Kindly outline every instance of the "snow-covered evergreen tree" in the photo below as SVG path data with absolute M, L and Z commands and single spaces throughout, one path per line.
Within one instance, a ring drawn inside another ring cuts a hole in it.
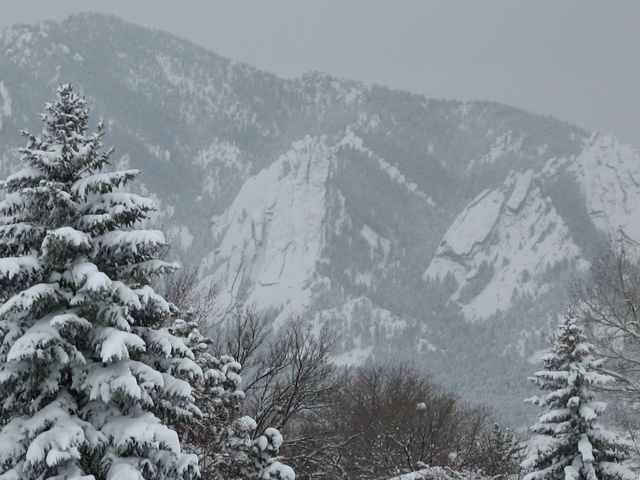
M 190 416 L 194 410 L 189 380 L 202 374 L 186 344 L 162 327 L 171 313 L 170 305 L 149 286 L 150 279 L 174 267 L 155 257 L 165 242 L 161 232 L 135 228 L 155 208 L 151 200 L 118 190 L 139 173 L 134 170 L 106 172 L 111 150 L 102 151 L 103 124 L 89 135 L 85 101 L 66 84 L 57 90 L 57 99 L 46 106 L 41 118 L 45 125 L 40 137 L 24 133 L 29 142 L 21 152 L 22 169 L 2 183 L 7 198 L 0 204 L 0 409 L 0 479 L 105 479 L 120 480 L 193 478 L 197 473 L 197 458 L 181 452 L 177 434 L 167 426 Z
M 195 383 L 194 396 L 201 415 L 189 422 L 184 423 L 177 428 L 186 449 L 198 455 L 202 480 L 295 480 L 295 475 L 292 468 L 280 462 L 279 451 L 283 438 L 276 428 L 267 428 L 263 434 L 253 439 L 257 424 L 251 417 L 241 415 L 242 403 L 245 397 L 241 387 L 241 365 L 229 356 L 214 357 L 208 349 L 213 340 L 201 334 L 196 321 L 190 320 L 187 312 L 187 320 L 176 319 L 170 327 L 170 331 L 184 340 L 194 353 L 198 364 L 204 373 Z
M 615 433 L 604 428 L 598 422 L 598 415 L 604 411 L 606 404 L 601 402 L 593 402 L 592 386 L 613 381 L 613 378 L 600 372 L 603 361 L 593 356 L 594 348 L 587 340 L 576 319 L 569 314 L 563 321 L 557 330 L 551 350 L 543 357 L 544 369 L 536 373 L 532 381 L 548 394 L 528 399 L 530 403 L 536 404 L 546 409 L 532 429 L 533 433 L 544 435 L 542 442 L 531 456 L 523 463 L 523 467 L 530 472 L 524 480 L 629 480 L 638 478 L 620 463 L 627 458 L 628 444 Z

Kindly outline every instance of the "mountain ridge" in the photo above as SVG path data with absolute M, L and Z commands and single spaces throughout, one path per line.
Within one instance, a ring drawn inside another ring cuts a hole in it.
M 566 307 L 562 281 L 585 270 L 600 238 L 621 225 L 632 239 L 640 239 L 630 218 L 640 195 L 637 152 L 609 136 L 594 136 L 564 122 L 495 103 L 440 100 L 313 72 L 291 81 L 224 58 L 165 33 L 151 31 L 108 16 L 84 13 L 59 23 L 15 27 L 2 32 L 0 60 L 0 170 L 5 176 L 15 167 L 22 128 L 37 132 L 36 116 L 59 82 L 70 82 L 86 95 L 92 110 L 108 125 L 104 143 L 117 145 L 118 163 L 142 170 L 139 187 L 154 198 L 161 210 L 154 220 L 174 239 L 174 253 L 181 262 L 200 266 L 203 282 L 215 281 L 222 313 L 240 302 L 257 303 L 268 317 L 281 322 L 297 314 L 317 323 L 328 322 L 340 336 L 338 358 L 363 360 L 363 351 L 378 359 L 405 358 L 432 372 L 439 382 L 511 412 L 514 423 L 519 420 L 532 356 L 542 347 L 539 335 Z M 607 171 L 617 173 L 606 176 L 608 196 L 598 186 L 597 176 Z M 506 382 L 485 378 L 491 369 L 499 372 Z M 537 254 L 522 259 L 520 244 Z M 615 205 L 629 201 L 626 210 Z

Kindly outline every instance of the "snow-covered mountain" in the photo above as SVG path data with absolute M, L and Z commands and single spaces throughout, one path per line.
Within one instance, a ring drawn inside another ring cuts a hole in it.
M 542 176 L 529 169 L 523 173 L 511 172 L 502 185 L 482 192 L 466 207 L 449 228 L 424 275 L 425 279 L 440 280 L 453 273 L 458 288 L 450 299 L 461 305 L 462 313 L 466 319 L 473 321 L 490 317 L 500 310 L 507 311 L 512 305 L 514 298 L 524 294 L 537 298 L 554 286 L 551 282 L 542 280 L 549 269 L 566 260 L 578 263 L 578 267 L 587 267 L 581 259 L 581 249 L 574 243 L 569 229 L 554 207 L 550 198 L 546 196 L 538 185 Z
M 182 262 L 200 266 L 204 282 L 215 282 L 219 293 L 216 322 L 237 303 L 252 303 L 279 323 L 294 315 L 332 326 L 340 338 L 337 361 L 348 364 L 374 358 L 407 358 L 431 371 L 436 379 L 462 392 L 516 413 L 525 394 L 526 378 L 534 367 L 528 360 L 540 347 L 539 333 L 566 307 L 564 284 L 571 274 L 585 271 L 599 243 L 612 230 L 620 229 L 631 239 L 640 243 L 640 229 L 632 216 L 640 206 L 640 155 L 611 136 L 592 135 L 566 123 L 495 103 L 444 101 L 315 73 L 290 81 L 220 57 L 168 34 L 136 27 L 113 17 L 91 14 L 72 17 L 63 22 L 11 27 L 0 36 L 0 173 L 6 176 L 17 164 L 16 149 L 24 144 L 18 130 L 39 131 L 37 116 L 59 82 L 70 82 L 88 98 L 94 120 L 107 122 L 106 145 L 115 145 L 118 164 L 142 169 L 139 187 L 156 200 L 162 210 L 153 220 L 174 239 L 174 253 Z
M 593 134 L 577 157 L 551 158 L 540 171 L 527 170 L 524 174 L 511 170 L 501 186 L 483 191 L 464 209 L 449 228 L 424 275 L 427 280 L 441 280 L 452 273 L 458 287 L 449 299 L 460 306 L 463 316 L 470 321 L 489 318 L 499 311 L 508 311 L 518 297 L 526 294 L 535 300 L 558 284 L 548 273 L 563 263 L 578 274 L 588 268 L 589 248 L 593 248 L 593 238 L 602 239 L 605 234 L 619 233 L 635 243 L 640 243 L 640 227 L 634 216 L 640 207 L 640 153 L 629 146 L 621 144 L 614 136 Z M 595 230 L 592 240 L 585 244 L 584 230 Z M 580 202 L 579 209 L 571 203 Z M 560 194 L 559 189 L 571 189 Z

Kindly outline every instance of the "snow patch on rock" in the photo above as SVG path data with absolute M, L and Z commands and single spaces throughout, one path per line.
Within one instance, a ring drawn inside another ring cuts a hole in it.
M 191 246 L 193 242 L 194 237 L 188 227 L 181 225 L 179 226 L 172 226 L 168 231 L 168 239 L 173 242 L 185 253 Z
M 390 251 L 391 241 L 377 234 L 372 228 L 365 224 L 364 224 L 360 232 L 365 239 L 369 245 L 369 252 L 371 257 L 374 258 L 374 250 L 380 246 L 382 247 L 385 257 L 387 257 Z
M 339 145 L 348 147 L 365 154 L 370 158 L 378 163 L 380 170 L 386 174 L 390 179 L 398 184 L 408 191 L 417 195 L 425 199 L 429 205 L 434 206 L 435 204 L 430 196 L 427 195 L 419 189 L 417 184 L 408 181 L 403 173 L 399 169 L 364 146 L 363 140 L 352 131 L 348 129 L 346 134 L 339 144 Z

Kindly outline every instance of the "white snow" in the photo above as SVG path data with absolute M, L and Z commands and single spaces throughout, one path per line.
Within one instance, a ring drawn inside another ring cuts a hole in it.
M 73 229 L 72 227 L 62 227 L 57 229 L 48 231 L 43 243 L 43 252 L 46 254 L 48 246 L 51 242 L 62 243 L 66 248 L 77 249 L 82 247 L 89 248 L 91 247 L 90 237 L 87 233 Z
M 625 236 L 640 245 L 640 224 L 637 220 L 637 214 L 640 209 L 640 152 L 628 145 L 623 145 L 618 138 L 611 135 L 603 135 L 593 134 L 583 151 L 568 169 L 575 174 L 579 184 L 586 196 L 589 214 L 597 227 L 607 233 L 619 230 L 623 232 Z
M 173 226 L 169 228 L 167 233 L 169 240 L 174 242 L 182 251 L 188 251 L 192 244 L 194 239 L 194 237 L 191 232 L 187 226 L 181 225 L 183 226 Z
M 84 176 L 75 182 L 71 187 L 71 191 L 82 197 L 86 196 L 89 192 L 98 193 L 103 185 L 112 185 L 116 186 L 121 184 L 124 180 L 135 177 L 141 172 L 138 170 L 123 170 L 125 171 L 109 172 L 102 172 Z M 108 198 L 114 200 L 119 197 L 103 197 L 102 201 Z M 127 202 L 134 201 L 131 197 Z
M 240 169 L 245 168 L 240 160 L 241 152 L 239 148 L 233 143 L 221 140 L 216 140 L 207 147 L 199 151 L 196 155 L 194 160 L 194 164 L 203 167 L 208 167 L 215 164 L 220 164 L 228 167 L 232 167 Z
M 144 141 L 144 144 L 150 154 L 154 155 L 158 159 L 164 162 L 169 162 L 171 158 L 171 154 L 169 150 L 164 149 L 159 145 L 151 144 Z
M 66 328 L 70 325 L 75 325 L 81 328 L 88 329 L 92 327 L 92 323 L 84 318 L 80 317 L 73 313 L 66 312 L 64 313 L 55 315 L 51 318 L 50 323 L 51 326 L 56 329 L 59 330 Z
M 119 461 L 114 462 L 109 469 L 107 476 L 107 480 L 144 480 L 143 476 L 139 469 L 134 465 L 127 463 L 126 459 L 119 459 Z
M 78 293 L 87 291 L 92 292 L 111 290 L 112 284 L 110 279 L 105 273 L 98 271 L 96 265 L 83 259 L 79 259 L 74 262 L 72 269 L 72 276 L 76 287 L 79 287 Z
M 173 57 L 159 53 L 155 58 L 164 75 L 164 79 L 171 85 L 180 96 L 185 97 L 185 101 L 180 105 L 176 113 L 189 123 L 195 122 L 201 112 L 193 112 L 197 108 L 203 108 L 212 113 L 223 114 L 229 117 L 234 124 L 245 125 L 255 123 L 255 114 L 244 104 L 236 100 L 231 93 L 230 83 L 234 81 L 234 71 L 238 68 L 243 68 L 231 62 L 226 70 L 220 71 L 219 76 L 228 78 L 211 78 L 201 75 L 194 76 L 191 67 L 183 63 L 183 59 L 179 57 Z M 130 69 L 129 74 L 125 80 L 134 89 L 141 90 L 149 78 L 139 75 L 134 69 Z
M 365 364 L 368 359 L 370 359 L 373 353 L 373 345 L 362 347 L 356 346 L 361 342 L 355 341 L 356 345 L 353 349 L 335 356 L 332 360 L 335 365 L 342 366 L 356 366 Z
M 180 452 L 180 447 L 178 437 L 176 433 L 164 425 L 151 413 L 145 412 L 136 416 L 112 416 L 101 429 L 106 436 L 111 439 L 111 443 L 120 448 L 124 447 L 134 442 L 144 445 L 149 443 L 164 444 L 171 451 L 175 453 Z
M 336 323 L 340 326 L 343 338 L 351 338 L 354 347 L 333 357 L 333 362 L 337 365 L 361 365 L 373 354 L 373 344 L 365 344 L 362 338 L 353 336 L 351 332 L 352 326 L 358 316 L 358 312 L 367 316 L 370 321 L 368 337 L 374 338 L 376 326 L 381 334 L 388 338 L 407 326 L 406 321 L 389 311 L 374 304 L 365 296 L 349 300 L 339 307 L 319 311 L 314 315 L 313 322 L 318 328 L 329 319 L 338 319 Z
M 616 478 L 622 480 L 637 480 L 638 478 L 635 474 L 628 469 L 621 465 L 616 463 L 608 462 L 601 462 L 599 466 L 600 466 L 601 470 L 606 474 L 608 478 Z
M 445 235 L 433 259 L 424 274 L 425 279 L 443 279 L 451 271 L 460 287 L 450 300 L 458 302 L 464 286 L 475 279 L 483 264 L 493 266 L 494 271 L 481 290 L 471 299 L 460 304 L 465 318 L 470 321 L 486 318 L 500 310 L 508 309 L 517 295 L 527 294 L 536 297 L 548 290 L 548 286 L 538 280 L 548 268 L 565 259 L 578 262 L 579 268 L 586 268 L 586 262 L 581 261 L 581 252 L 572 239 L 567 226 L 535 183 L 538 176 L 531 171 L 521 174 L 512 172 L 501 187 L 483 192 L 476 197 L 455 220 Z
M 213 230 L 214 237 L 221 238 L 216 254 L 220 262 L 213 277 L 216 284 L 221 287 L 220 304 L 223 310 L 232 306 L 244 277 L 249 277 L 254 285 L 248 299 L 248 303 L 255 303 L 258 308 L 288 305 L 290 313 L 300 312 L 309 305 L 311 294 L 310 287 L 314 280 L 316 264 L 325 245 L 325 221 L 327 202 L 326 182 L 330 175 L 333 153 L 322 140 L 309 137 L 293 145 L 291 150 L 268 168 L 246 181 L 228 211 L 216 223 Z
M 405 176 L 397 167 L 380 157 L 364 146 L 364 141 L 348 128 L 346 134 L 338 145 L 342 147 L 347 147 L 363 153 L 378 164 L 379 169 L 383 172 L 393 181 L 400 185 L 407 191 L 415 194 L 426 200 L 429 205 L 434 206 L 435 204 L 432 199 L 418 188 L 418 185 L 412 182 L 408 182 Z
M 534 177 L 534 173 L 533 170 L 528 170 L 525 174 L 517 179 L 515 187 L 512 194 L 507 203 L 507 207 L 512 211 L 517 212 L 523 203 L 527 195 L 532 181 Z
M 7 314 L 10 310 L 22 311 L 31 309 L 36 303 L 46 299 L 50 299 L 54 301 L 62 296 L 59 286 L 56 284 L 41 284 L 43 283 L 32 286 L 7 300 L 0 308 L 0 316 Z
M 96 238 L 93 246 L 105 249 L 112 249 L 118 252 L 126 252 L 137 253 L 142 248 L 150 245 L 155 246 L 160 246 L 165 244 L 164 236 L 162 232 L 157 230 L 136 230 L 132 231 L 110 231 Z
M 236 420 L 236 424 L 238 424 L 241 430 L 244 431 L 248 432 L 252 432 L 257 428 L 257 424 L 256 422 L 252 417 L 248 416 L 243 416 Z
M 484 477 L 481 472 L 475 471 L 468 471 L 464 470 L 458 471 L 452 469 L 448 467 L 438 467 L 428 466 L 417 471 L 396 476 L 388 480 L 486 480 L 490 477 Z
M 129 349 L 144 351 L 146 348 L 145 342 L 136 334 L 111 327 L 96 327 L 93 332 L 97 341 L 100 345 L 100 354 L 101 358 L 104 363 L 109 363 L 115 360 L 129 359 Z
M 539 174 L 530 170 L 523 174 L 511 173 L 500 188 L 483 191 L 461 213 L 445 235 L 435 257 L 425 272 L 424 278 L 443 278 L 451 271 L 460 287 L 450 300 L 459 302 L 462 288 L 475 278 L 483 261 L 493 265 L 495 272 L 483 291 L 462 305 L 464 316 L 469 320 L 485 318 L 500 310 L 508 309 L 517 296 L 525 294 L 537 297 L 550 287 L 537 279 L 550 267 L 564 259 L 576 262 L 576 268 L 585 270 L 588 266 L 562 219 L 555 210 L 549 199 L 544 198 L 537 183 L 541 179 L 552 178 L 565 168 L 574 175 L 586 198 L 588 211 L 596 226 L 607 234 L 620 229 L 628 239 L 640 244 L 640 225 L 637 221 L 637 213 L 640 209 L 640 153 L 612 136 L 602 136 L 594 134 L 586 144 L 582 153 L 576 158 L 549 159 Z M 488 158 L 494 160 L 520 146 L 520 141 L 514 141 L 509 133 L 500 137 Z
M 522 148 L 523 142 L 523 138 L 514 138 L 512 131 L 507 131 L 496 139 L 490 147 L 489 152 L 480 156 L 478 160 L 478 164 L 491 164 L 515 152 L 519 152 Z M 468 169 L 472 169 L 476 163 L 476 159 L 474 159 L 468 164 Z
M 144 333 L 145 340 L 149 346 L 159 347 L 163 353 L 167 358 L 174 357 L 185 357 L 189 360 L 193 360 L 193 354 L 180 338 L 173 336 L 165 329 L 146 329 Z M 197 375 L 201 374 L 201 370 L 192 362 L 184 364 L 189 366 L 189 368 Z
M 486 190 L 478 195 L 452 224 L 443 241 L 441 249 L 449 249 L 459 257 L 466 258 L 484 244 L 498 221 L 503 207 L 505 196 L 502 188 L 493 190 Z
M 370 249 L 369 253 L 373 257 L 374 250 L 380 245 L 382 247 L 385 257 L 389 254 L 391 243 L 391 241 L 377 234 L 372 228 L 365 224 L 364 223 L 360 233 L 361 233 L 369 245 Z
M 89 424 L 69 413 L 76 407 L 67 394 L 61 394 L 30 418 L 20 417 L 15 418 L 4 427 L 8 436 L 12 440 L 3 442 L 0 448 L 0 455 L 5 459 L 7 453 L 12 451 L 11 456 L 21 453 L 25 455 L 25 464 L 20 467 L 35 465 L 44 461 L 50 467 L 68 459 L 80 459 L 79 446 L 91 442 L 97 445 L 105 439 L 97 432 L 93 431 Z M 23 478 L 14 470 L 10 470 L 2 477 L 7 478 Z M 28 447 L 23 451 L 24 443 L 27 439 L 31 440 Z
M 44 347 L 51 343 L 63 343 L 59 333 L 50 323 L 50 319 L 46 317 L 36 322 L 20 337 L 15 341 L 9 350 L 6 358 L 7 362 L 11 362 L 23 360 L 27 360 L 31 358 L 42 358 Z M 62 351 L 58 351 L 58 356 L 57 360 L 61 363 L 67 363 L 69 359 L 68 355 Z
M 87 206 L 87 214 L 95 213 L 103 210 L 113 215 L 116 215 L 132 211 L 136 211 L 140 209 L 153 212 L 157 210 L 155 202 L 147 198 L 135 194 L 123 192 L 103 193 L 93 202 Z
M 6 87 L 2 81 L 0 81 L 0 95 L 3 101 L 2 112 L 2 116 L 7 117 L 12 116 L 12 101 L 8 91 Z
M 42 269 L 40 263 L 35 257 L 29 256 L 22 257 L 10 257 L 0 258 L 0 278 L 7 280 L 13 280 L 18 276 L 29 276 Z
M 582 456 L 582 460 L 585 462 L 593 462 L 594 460 L 592 446 L 586 434 L 581 434 L 578 443 L 578 449 Z
M 473 105 L 471 102 L 466 102 L 464 103 L 463 103 L 456 109 L 454 113 L 459 115 L 463 118 L 467 116 Z
M 216 139 L 209 145 L 196 153 L 193 163 L 202 169 L 202 191 L 212 198 L 217 201 L 222 194 L 222 189 L 225 183 L 228 182 L 230 177 L 236 176 L 243 180 L 247 179 L 251 170 L 252 163 L 248 158 L 244 158 L 239 148 L 233 143 L 218 139 Z
M 105 403 L 109 403 L 114 395 L 119 395 L 123 394 L 143 404 L 149 405 L 151 400 L 147 391 L 164 386 L 164 382 L 161 374 L 152 368 L 144 364 L 130 360 L 122 360 L 100 367 L 95 367 L 90 370 L 82 385 L 83 389 L 87 391 L 91 400 L 100 400 Z
M 2 100 L 2 107 L 0 110 L 0 131 L 2 131 L 3 118 L 11 117 L 12 113 L 12 103 L 11 98 L 6 87 L 2 81 L 0 81 L 0 96 Z

